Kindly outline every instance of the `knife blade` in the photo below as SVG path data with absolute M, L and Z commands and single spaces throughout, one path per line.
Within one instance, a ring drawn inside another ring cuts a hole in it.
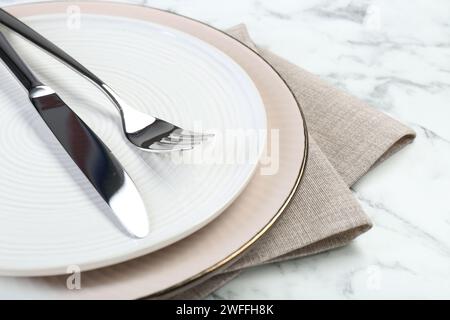
M 4 35 L 0 31 L 0 56 L 6 65 L 28 91 L 30 100 L 40 116 L 65 150 L 81 171 L 112 210 L 117 220 L 127 233 L 138 238 L 142 238 L 148 235 L 149 231 L 148 215 L 143 201 L 134 183 L 128 174 L 110 150 L 83 120 L 77 116 L 73 110 L 49 87 L 40 82 L 10 44 Z

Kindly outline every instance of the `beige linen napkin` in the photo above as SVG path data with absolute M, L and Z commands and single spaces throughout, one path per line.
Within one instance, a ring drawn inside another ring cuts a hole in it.
M 239 274 L 240 270 L 248 267 L 310 255 L 342 246 L 371 228 L 371 223 L 352 194 L 349 188 L 373 166 L 414 139 L 415 134 L 411 129 L 353 97 L 331 86 L 316 76 L 265 50 L 257 48 L 251 40 L 244 25 L 238 25 L 227 32 L 260 53 L 280 74 L 289 85 L 305 114 L 310 140 L 308 161 L 303 179 L 290 204 L 274 226 L 247 252 L 234 264 L 195 287 L 188 287 L 171 298 L 182 299 L 196 299 L 205 297 Z

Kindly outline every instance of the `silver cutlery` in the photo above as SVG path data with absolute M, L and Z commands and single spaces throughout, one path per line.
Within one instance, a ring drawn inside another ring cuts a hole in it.
M 122 128 L 127 139 L 141 150 L 153 152 L 166 152 L 191 149 L 196 145 L 201 143 L 214 135 L 212 134 L 204 134 L 185 130 L 171 123 L 136 110 L 129 105 L 108 85 L 93 73 L 64 51 L 18 19 L 4 10 L 0 8 L 0 22 L 6 26 L 43 49 L 97 85 L 100 90 L 111 100 L 118 110 L 122 120 Z
M 141 238 L 147 236 L 149 229 L 148 216 L 142 199 L 134 183 L 118 161 L 111 152 L 95 133 L 73 112 L 51 88 L 43 84 L 32 72 L 9 43 L 4 35 L 0 31 L 0 56 L 6 65 L 23 85 L 27 89 L 29 98 L 37 111 L 57 139 L 78 167 L 109 206 L 117 220 L 128 233 L 135 237 Z

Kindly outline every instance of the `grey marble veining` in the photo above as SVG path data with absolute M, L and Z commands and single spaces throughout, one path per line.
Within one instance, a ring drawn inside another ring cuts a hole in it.
M 425 1 L 312 0 L 304 1 L 235 0 L 221 2 L 202 0 L 129 1 L 169 10 L 201 20 L 220 28 L 225 28 L 240 23 L 246 23 L 252 36 L 258 44 L 319 75 L 341 88 L 367 101 L 373 106 L 412 126 L 418 135 L 414 143 L 373 170 L 353 187 L 353 191 L 374 223 L 374 228 L 345 248 L 306 258 L 254 268 L 247 271 L 211 296 L 214 299 L 267 298 L 328 299 L 450 298 L 450 37 L 450 2 L 445 0 Z M 15 0 L 0 0 L 0 5 L 19 2 Z

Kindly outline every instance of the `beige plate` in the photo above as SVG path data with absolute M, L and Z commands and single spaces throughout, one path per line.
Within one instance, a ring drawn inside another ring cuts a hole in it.
M 192 235 L 170 246 L 140 258 L 113 266 L 83 273 L 81 279 L 82 290 L 66 290 L 66 276 L 31 278 L 0 277 L 0 298 L 24 298 L 59 299 L 76 298 L 80 299 L 111 298 L 133 299 L 148 296 L 158 296 L 187 284 L 193 285 L 198 281 L 212 275 L 239 256 L 270 228 L 283 211 L 297 188 L 304 170 L 307 154 L 307 137 L 305 123 L 300 109 L 289 88 L 273 68 L 252 50 L 225 34 L 209 26 L 184 17 L 163 11 L 137 6 L 113 3 L 65 2 L 51 2 L 7 7 L 7 10 L 18 17 L 66 12 L 68 5 L 78 5 L 82 13 L 125 17 L 147 21 L 171 27 L 190 34 L 214 46 L 235 60 L 249 75 L 260 92 L 267 112 L 268 126 L 274 134 L 268 136 L 268 163 L 261 165 L 245 190 L 230 207 L 215 220 Z

